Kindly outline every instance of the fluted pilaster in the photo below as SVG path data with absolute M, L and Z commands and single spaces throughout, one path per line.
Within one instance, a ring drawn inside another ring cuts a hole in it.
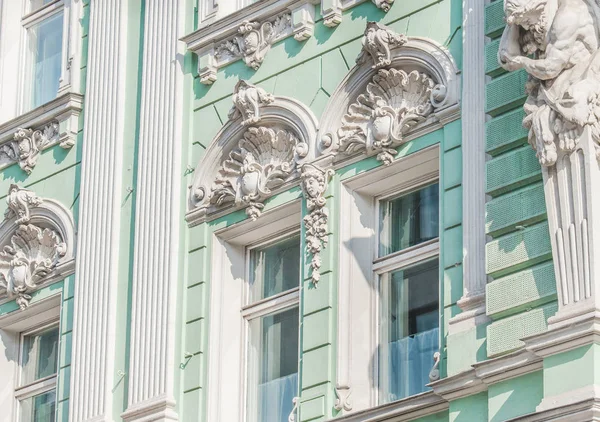
M 123 147 L 124 104 L 126 24 L 126 2 L 117 0 L 90 1 L 89 48 L 86 93 L 80 203 L 80 213 L 73 324 L 73 341 L 69 420 L 78 422 L 95 421 L 112 421 L 112 391 L 114 380 L 114 365 L 116 294 L 119 248 L 118 244 L 120 225 L 119 215 L 122 187 L 121 178 Z
M 181 0 L 166 0 L 159 2 L 146 2 L 145 13 L 139 151 L 139 165 L 136 191 L 137 201 L 135 228 L 129 392 L 129 405 L 123 417 L 126 421 L 149 420 L 179 420 L 174 408 L 173 388 L 175 333 L 175 313 L 177 286 L 180 280 L 178 273 L 179 229 L 183 217 L 180 211 L 181 189 L 182 80 L 183 76 L 180 60 L 184 55 L 178 53 L 178 41 L 184 26 Z

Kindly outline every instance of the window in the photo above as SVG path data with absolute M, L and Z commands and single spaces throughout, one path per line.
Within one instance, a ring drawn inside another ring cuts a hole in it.
M 433 354 L 439 349 L 439 283 L 438 252 L 439 216 L 438 183 L 433 183 L 390 199 L 379 199 L 379 255 L 373 264 L 374 271 L 378 274 L 380 299 L 379 304 L 379 403 L 386 403 L 424 392 L 429 381 L 428 374 L 431 369 Z
M 248 374 L 247 395 L 247 422 L 287 422 L 293 407 L 293 400 L 298 394 L 299 302 L 300 268 L 300 238 L 297 234 L 262 246 L 248 249 L 249 270 L 248 281 L 248 301 L 242 312 L 248 326 L 248 342 L 247 365 Z
M 56 398 L 55 393 L 58 363 L 58 347 L 60 334 L 57 323 L 37 329 L 22 333 L 20 337 L 20 372 L 18 380 L 18 387 L 15 391 L 15 397 L 19 403 L 19 422 L 55 422 Z
M 24 88 L 24 101 L 26 109 L 32 109 L 51 101 L 57 96 L 62 75 L 63 61 L 64 13 L 64 6 L 63 1 L 51 0 L 30 0 L 30 13 L 23 18 L 22 22 L 27 32 L 27 55 L 26 60 L 29 73 L 26 78 Z

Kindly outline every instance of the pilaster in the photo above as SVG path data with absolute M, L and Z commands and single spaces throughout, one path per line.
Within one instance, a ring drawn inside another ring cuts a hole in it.
M 487 321 L 485 314 L 485 287 L 486 283 L 485 258 L 486 235 L 485 230 L 485 166 L 486 158 L 484 141 L 485 137 L 485 85 L 484 50 L 485 46 L 484 29 L 484 2 L 480 0 L 465 0 L 463 7 L 463 58 L 462 122 L 463 186 L 463 249 L 463 295 L 457 304 L 463 311 L 450 321 L 449 332 L 453 333 L 466 330 Z
M 121 178 L 124 132 L 125 95 L 124 91 L 125 79 L 127 3 L 116 0 L 90 1 L 89 54 L 86 93 L 80 203 L 80 214 L 74 302 L 72 367 L 69 420 L 81 422 L 92 421 L 112 421 L 112 389 L 116 381 L 114 364 L 116 297 L 118 275 L 120 212 L 122 193 Z
M 183 34 L 184 0 L 166 0 L 146 3 L 144 21 L 144 33 L 139 141 L 139 164 L 136 191 L 137 205 L 136 209 L 132 293 L 131 340 L 128 409 L 121 415 L 125 421 L 178 421 L 174 399 L 175 328 L 177 288 L 180 278 L 178 271 L 179 247 L 179 231 L 182 215 L 180 211 L 181 195 L 181 159 L 183 67 L 184 50 L 177 41 Z

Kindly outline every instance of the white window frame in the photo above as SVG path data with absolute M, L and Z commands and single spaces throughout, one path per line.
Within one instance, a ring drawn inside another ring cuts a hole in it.
M 249 402 L 248 398 L 249 388 L 247 382 L 250 378 L 249 373 L 249 361 L 250 355 L 249 350 L 250 338 L 250 325 L 252 321 L 258 318 L 270 315 L 291 309 L 295 307 L 300 307 L 300 284 L 296 287 L 269 297 L 257 300 L 250 304 L 250 299 L 251 259 L 252 251 L 265 246 L 269 246 L 290 237 L 294 237 L 300 234 L 299 222 L 297 227 L 289 228 L 281 231 L 273 236 L 269 236 L 262 238 L 257 242 L 246 246 L 246 271 L 244 283 L 244 296 L 241 314 L 244 321 L 243 338 L 244 350 L 243 352 L 244 360 L 243 364 L 245 369 L 244 375 L 243 401 L 244 417 L 243 421 L 249 420 L 248 409 Z M 298 363 L 298 374 L 299 372 L 299 361 Z M 302 282 L 299 274 L 299 281 Z
M 275 311 L 293 307 L 299 302 L 300 288 L 286 291 L 266 299 L 258 300 L 249 306 L 249 256 L 250 250 L 298 232 L 301 220 L 301 203 L 299 199 L 264 212 L 257 221 L 248 220 L 214 232 L 211 244 L 211 268 L 209 301 L 210 316 L 208 331 L 208 365 L 207 414 L 208 420 L 233 420 L 243 422 L 247 422 L 247 399 L 248 347 L 247 340 L 250 320 Z
M 20 410 L 20 400 L 33 396 L 56 387 L 60 361 L 57 366 L 57 374 L 36 381 L 24 386 L 20 385 L 22 369 L 21 363 L 22 359 L 23 335 L 35 332 L 56 324 L 60 318 L 60 311 L 62 300 L 62 294 L 56 294 L 32 304 L 27 309 L 9 313 L 0 318 L 0 337 L 5 348 L 5 353 L 0 354 L 0 374 L 2 374 L 2 380 L 5 385 L 10 385 L 14 387 L 0 391 L 0 404 L 10 406 L 6 411 L 6 420 L 19 422 L 21 414 Z M 59 335 L 58 353 L 57 359 L 60 359 L 61 338 Z
M 21 24 L 23 28 L 21 67 L 25 71 L 21 73 L 19 103 L 19 112 L 23 113 L 35 108 L 33 105 L 33 71 L 34 55 L 30 50 L 30 44 L 32 40 L 31 32 L 36 25 L 61 13 L 63 14 L 63 23 L 61 69 L 61 75 L 59 81 L 59 88 L 55 98 L 59 96 L 64 89 L 65 85 L 65 76 L 67 75 L 69 39 L 68 10 L 65 5 L 68 0 L 55 0 L 35 10 L 31 10 L 31 0 L 23 0 L 23 15 L 21 19 Z
M 20 333 L 19 350 L 19 368 L 17 378 L 17 383 L 14 390 L 15 398 L 17 402 L 17 421 L 21 421 L 22 405 L 22 401 L 41 394 L 56 390 L 58 374 L 58 363 L 60 352 L 60 327 L 59 318 L 57 317 L 50 321 L 36 326 Z M 57 345 L 57 370 L 54 374 L 31 382 L 26 384 L 22 384 L 25 337 L 39 333 L 55 326 L 59 332 L 59 341 Z
M 439 178 L 440 158 L 439 145 L 433 145 L 396 160 L 390 165 L 376 168 L 343 181 L 340 198 L 341 205 L 339 246 L 340 254 L 339 264 L 340 284 L 343 288 L 338 288 L 338 339 L 336 393 L 338 397 L 337 408 L 345 414 L 379 407 L 380 390 L 378 345 L 380 338 L 380 278 L 381 274 L 417 263 L 439 255 L 439 237 L 379 258 L 379 201 L 398 196 L 436 182 Z M 392 404 L 398 407 L 407 406 L 407 398 Z

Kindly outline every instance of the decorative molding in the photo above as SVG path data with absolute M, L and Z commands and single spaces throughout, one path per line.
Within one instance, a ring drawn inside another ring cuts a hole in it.
M 306 199 L 308 214 L 303 218 L 305 230 L 305 238 L 307 253 L 312 256 L 310 265 L 311 269 L 311 278 L 312 282 L 315 287 L 320 279 L 320 273 L 321 261 L 320 252 L 327 246 L 328 240 L 328 211 L 326 207 L 326 199 L 324 196 L 328 184 L 334 173 L 333 169 L 322 170 L 314 165 L 310 164 L 304 164 L 301 175 L 303 192 Z
M 428 39 L 402 36 L 393 33 L 390 29 L 369 21 L 363 40 L 363 49 L 356 63 L 332 95 L 321 120 L 321 130 L 318 144 L 319 160 L 325 162 L 331 161 L 333 167 L 341 167 L 368 155 L 377 155 L 380 160 L 387 164 L 392 162 L 396 154 L 395 148 L 408 141 L 440 128 L 449 122 L 460 118 L 460 73 L 450 53 L 442 46 Z M 416 95 L 409 94 L 410 89 L 415 89 Z
M 338 130 L 339 146 L 339 151 L 348 154 L 353 154 L 359 151 L 364 151 L 369 155 L 377 154 L 377 159 L 388 165 L 392 163 L 396 154 L 394 147 L 404 143 L 404 135 L 419 123 L 425 120 L 433 112 L 435 101 L 435 93 L 443 91 L 429 76 L 415 70 L 407 73 L 403 70 L 393 69 L 380 69 L 367 86 L 363 94 L 359 95 L 356 101 L 349 106 L 347 114 L 342 118 L 342 127 Z
M 4 156 L 9 160 L 18 162 L 22 170 L 29 174 L 31 173 L 37 162 L 37 159 L 42 149 L 48 144 L 54 142 L 58 139 L 58 123 L 53 122 L 37 130 L 18 128 L 14 135 L 13 141 L 0 146 L 0 156 Z M 67 148 L 69 148 L 73 145 L 68 145 Z
M 262 89 L 245 81 L 239 81 L 233 95 L 234 106 L 229 114 L 229 120 L 217 135 L 197 167 L 189 195 L 187 219 L 190 223 L 212 218 L 232 209 L 245 208 L 247 215 L 254 219 L 259 217 L 264 206 L 264 201 L 278 191 L 299 182 L 300 167 L 305 161 L 314 159 L 315 147 L 309 145 L 317 138 L 317 119 L 308 108 L 296 101 L 285 97 L 273 96 Z
M 439 366 L 441 358 L 441 355 L 439 351 L 438 351 L 434 353 L 433 358 L 434 364 L 430 372 L 429 373 L 429 379 L 431 383 L 440 379 L 440 373 Z
M 11 184 L 7 196 L 7 208 L 4 216 L 6 220 L 16 216 L 15 224 L 22 224 L 29 223 L 31 214 L 30 209 L 38 206 L 44 201 L 35 194 L 35 193 L 29 190 L 20 188 L 17 184 Z
M 288 422 L 296 422 L 297 420 L 297 411 L 300 398 L 301 397 L 295 397 L 292 399 L 293 405 L 293 407 L 288 418 Z
M 209 192 L 205 192 L 202 188 L 195 192 L 196 199 L 200 201 L 206 198 L 210 204 L 218 207 L 232 202 L 237 206 L 242 206 L 246 208 L 246 214 L 254 220 L 260 216 L 264 200 L 270 196 L 274 190 L 283 185 L 296 171 L 298 159 L 306 156 L 308 146 L 300 141 L 294 134 L 286 130 L 263 127 L 249 127 L 239 142 L 238 147 L 229 153 L 229 158 L 224 161 L 214 182 Z
M 506 0 L 504 7 L 507 25 L 504 30 L 498 52 L 499 63 L 508 71 L 523 69 L 531 76 L 526 86 L 528 97 L 524 107 L 526 116 L 522 124 L 529 129 L 529 142 L 536 151 L 542 169 L 557 287 L 559 307 L 557 315 L 549 319 L 549 329 L 571 324 L 583 314 L 598 312 L 597 274 L 600 269 L 600 225 L 594 219 L 600 212 L 600 201 L 595 194 L 600 188 L 600 170 L 598 160 L 600 156 L 600 72 L 597 65 L 600 52 L 596 31 L 599 25 L 600 7 L 592 0 L 570 0 L 562 2 L 543 0 Z
M 271 104 L 274 100 L 274 96 L 263 89 L 244 80 L 239 80 L 234 89 L 233 100 L 234 105 L 230 111 L 228 116 L 230 120 L 234 120 L 241 116 L 242 120 L 241 124 L 245 126 L 250 124 L 254 124 L 260 122 L 260 107 L 266 105 Z
M 273 20 L 262 23 L 257 22 L 243 21 L 238 30 L 238 35 L 222 42 L 215 47 L 214 56 L 217 62 L 230 62 L 242 58 L 247 66 L 255 70 L 259 68 L 275 40 L 291 30 L 291 15 L 287 13 L 277 17 Z
M 48 275 L 55 269 L 59 259 L 66 254 L 66 246 L 56 231 L 47 228 L 43 229 L 32 224 L 20 224 L 16 230 L 10 241 L 10 245 L 5 245 L 0 254 L 0 295 L 7 294 L 9 299 L 14 299 L 22 310 L 27 308 L 31 299 L 31 293 L 36 290 Z
M 12 184 L 7 195 L 7 208 L 4 219 L 0 226 L 0 297 L 15 301 L 22 310 L 28 308 L 32 293 L 42 285 L 53 281 L 58 277 L 72 272 L 73 268 L 74 238 L 74 228 L 72 218 L 68 212 L 52 200 L 44 200 L 31 191 Z
M 369 56 L 373 62 L 372 69 L 377 69 L 391 65 L 391 49 L 406 44 L 408 40 L 407 36 L 403 34 L 397 34 L 386 26 L 377 22 L 369 21 L 367 24 L 362 41 L 362 49 L 356 61 L 359 65 L 367 61 Z
M 321 13 L 323 17 L 323 24 L 329 27 L 335 27 L 340 24 L 343 18 L 343 12 L 352 8 L 364 2 L 363 0 L 321 0 Z M 371 0 L 372 3 L 378 8 L 387 13 L 391 8 L 395 0 Z
M 350 399 L 351 392 L 351 388 L 349 386 L 341 385 L 337 385 L 335 389 L 336 399 L 334 406 L 334 409 L 338 411 L 350 412 L 352 409 L 352 403 Z
M 217 79 L 217 70 L 237 60 L 243 59 L 248 66 L 255 70 L 260 67 L 272 45 L 277 42 L 291 36 L 300 41 L 304 41 L 313 35 L 315 16 L 315 0 L 287 0 L 283 1 L 270 0 L 257 4 L 252 4 L 238 11 L 204 26 L 181 39 L 187 44 L 187 49 L 198 56 L 198 73 L 202 84 L 213 84 Z
M 36 164 L 40 152 L 57 144 L 67 150 L 75 144 L 79 128 L 79 117 L 81 113 L 83 99 L 81 95 L 67 92 L 48 103 L 5 123 L 0 126 L 0 170 L 16 162 L 29 175 Z

